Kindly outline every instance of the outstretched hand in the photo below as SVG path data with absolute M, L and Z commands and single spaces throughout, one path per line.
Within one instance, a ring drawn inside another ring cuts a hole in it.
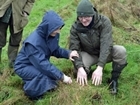
M 103 73 L 102 72 L 103 68 L 99 66 L 98 66 L 96 70 L 92 73 L 92 84 L 94 84 L 96 86 L 101 84 L 102 82 L 102 75 Z
M 87 85 L 87 75 L 83 67 L 81 67 L 78 69 L 77 76 L 77 82 L 81 85 L 83 85 L 81 86 Z

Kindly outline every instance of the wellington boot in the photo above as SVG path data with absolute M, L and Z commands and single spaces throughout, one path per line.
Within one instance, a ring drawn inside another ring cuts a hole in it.
M 17 47 L 13 46 L 10 46 L 9 44 L 8 48 L 8 52 L 9 66 L 11 68 L 13 68 L 14 64 L 14 62 L 16 58 L 18 52 L 18 48 L 20 47 L 15 46 Z
M 115 62 L 113 62 L 112 66 L 113 68 L 112 72 L 112 76 L 108 83 L 109 83 L 109 87 L 111 94 L 117 94 L 118 90 L 118 79 L 122 71 L 127 65 L 127 63 L 122 65 L 119 64 Z
M 112 67 L 113 67 L 111 80 L 113 80 L 117 81 L 122 71 L 127 65 L 127 63 L 122 65 L 119 64 L 115 62 L 113 62 Z
M 116 95 L 118 91 L 118 81 L 112 80 L 108 80 L 110 93 L 113 95 Z

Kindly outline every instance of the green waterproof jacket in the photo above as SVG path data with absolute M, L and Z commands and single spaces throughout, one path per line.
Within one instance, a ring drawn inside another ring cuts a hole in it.
M 4 17 L 2 16 L 6 13 L 5 12 L 10 5 L 11 3 L 12 7 L 12 13 L 13 19 L 14 33 L 16 33 L 20 31 L 25 27 L 28 22 L 28 16 L 24 16 L 23 12 L 24 13 L 25 12 L 29 15 L 33 6 L 33 2 L 34 4 L 35 0 L 0 0 L 0 17 Z
M 77 50 L 79 53 L 79 55 L 81 51 L 84 51 L 92 55 L 95 55 L 99 57 L 97 65 L 104 67 L 107 61 L 107 59 L 111 51 L 113 45 L 112 34 L 112 26 L 111 21 L 107 17 L 97 13 L 93 16 L 94 22 L 93 20 L 93 25 L 89 28 L 90 27 L 85 27 L 80 23 L 78 19 L 77 20 L 72 26 L 70 32 L 70 38 L 69 49 L 72 50 Z M 83 67 L 84 67 L 81 57 L 75 59 L 74 63 L 76 67 L 76 68 Z

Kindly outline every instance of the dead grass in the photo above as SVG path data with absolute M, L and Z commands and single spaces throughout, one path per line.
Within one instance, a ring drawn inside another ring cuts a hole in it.
M 124 29 L 122 30 L 126 32 L 125 36 L 126 35 L 132 36 L 125 39 L 123 39 L 121 40 L 128 41 L 135 43 L 140 44 L 140 40 L 139 42 L 140 36 L 140 26 L 136 25 L 140 22 L 140 5 L 139 7 L 140 3 L 139 0 L 123 0 L 125 3 L 122 4 L 122 3 L 118 1 L 120 0 L 94 0 L 93 3 L 99 12 L 109 17 L 114 27 L 117 27 L 122 29 Z M 115 33 L 115 34 L 114 40 L 118 40 L 116 42 L 116 43 L 120 43 L 122 42 L 117 39 L 121 39 L 123 37 L 119 37 L 118 33 Z

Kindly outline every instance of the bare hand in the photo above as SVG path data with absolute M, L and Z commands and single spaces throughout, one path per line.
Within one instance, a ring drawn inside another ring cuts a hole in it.
M 25 17 L 29 15 L 25 12 L 23 12 L 23 14 Z
M 83 67 L 81 67 L 78 69 L 77 76 L 77 82 L 81 85 L 83 85 L 81 86 L 87 85 L 87 75 Z
M 77 51 L 75 50 L 71 52 L 70 55 L 69 59 L 73 61 L 75 60 L 71 57 L 79 57 L 79 55 Z
M 72 82 L 72 81 L 71 77 L 68 76 L 64 74 L 64 77 L 63 82 L 69 84 L 73 83 Z
M 99 66 L 98 66 L 96 70 L 92 73 L 92 85 L 93 83 L 96 87 L 96 85 L 100 85 L 102 82 L 102 75 L 103 73 L 102 72 L 103 68 Z

